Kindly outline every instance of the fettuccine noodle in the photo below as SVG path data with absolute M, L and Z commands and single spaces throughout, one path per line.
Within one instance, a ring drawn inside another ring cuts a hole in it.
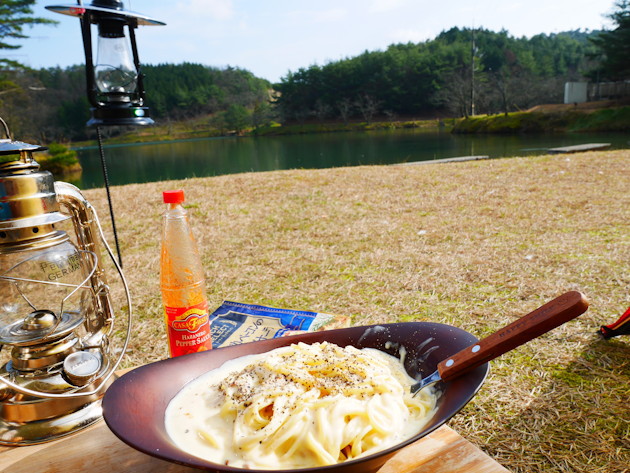
M 212 461 L 245 468 L 276 469 L 302 468 L 334 464 L 374 453 L 396 444 L 418 432 L 430 417 L 435 407 L 435 397 L 431 390 L 423 390 L 415 398 L 409 394 L 409 387 L 414 381 L 405 371 L 400 360 L 374 349 L 359 350 L 350 346 L 344 348 L 325 342 L 311 345 L 301 343 L 232 361 L 194 381 L 176 396 L 167 409 L 166 418 L 167 431 L 178 446 L 192 454 Z

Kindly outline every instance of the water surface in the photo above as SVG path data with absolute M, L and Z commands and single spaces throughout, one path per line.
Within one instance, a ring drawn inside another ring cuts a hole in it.
M 454 135 L 445 131 L 412 129 L 365 132 L 347 132 L 266 137 L 227 137 L 138 144 L 104 146 L 104 153 L 111 185 L 118 185 L 239 173 L 301 168 L 310 169 L 365 165 L 379 165 L 467 156 L 488 156 L 492 158 L 533 155 L 547 153 L 549 148 L 589 143 L 611 143 L 611 148 L 629 148 L 629 134 L 582 134 L 506 135 Z M 81 179 L 76 184 L 83 189 L 102 187 L 104 183 L 98 149 L 92 147 L 77 149 L 83 171 Z

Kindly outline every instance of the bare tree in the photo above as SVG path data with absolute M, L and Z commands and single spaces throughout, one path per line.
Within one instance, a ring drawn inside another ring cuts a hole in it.
M 320 122 L 329 116 L 332 112 L 332 107 L 320 99 L 318 98 L 315 103 L 313 112 L 314 114 Z
M 379 109 L 379 104 L 372 95 L 366 94 L 361 94 L 355 102 L 357 107 L 368 124 L 371 123 L 372 119 Z
M 343 97 L 337 104 L 337 108 L 342 119 L 344 124 L 348 125 L 350 114 L 352 113 L 353 107 L 352 101 L 348 97 Z

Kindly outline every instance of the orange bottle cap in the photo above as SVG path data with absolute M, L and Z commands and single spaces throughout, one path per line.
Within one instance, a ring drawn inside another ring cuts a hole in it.
M 184 197 L 184 190 L 173 190 L 171 191 L 163 191 L 163 202 L 169 204 L 176 204 L 184 202 L 185 198 Z

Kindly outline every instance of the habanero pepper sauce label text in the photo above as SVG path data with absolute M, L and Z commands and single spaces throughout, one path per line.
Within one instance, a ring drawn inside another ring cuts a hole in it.
M 212 333 L 211 335 L 208 307 L 208 303 L 206 301 L 191 307 L 181 308 L 165 307 L 165 314 L 168 330 L 169 347 L 171 356 L 172 357 L 209 350 L 212 348 Z

